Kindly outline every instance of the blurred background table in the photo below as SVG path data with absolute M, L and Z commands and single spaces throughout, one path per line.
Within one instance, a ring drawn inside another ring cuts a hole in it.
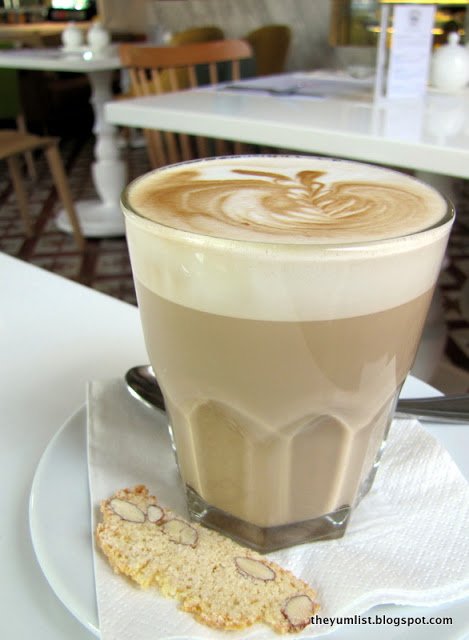
M 372 83 L 320 72 L 296 73 L 244 81 L 246 90 L 223 88 L 206 88 L 108 103 L 105 108 L 105 119 L 112 124 L 132 127 L 153 128 L 157 121 L 159 129 L 240 141 L 303 152 L 353 159 L 446 176 L 469 178 L 469 89 L 457 94 L 445 94 L 430 90 L 424 100 L 373 101 Z M 314 93 L 318 85 L 317 97 L 294 95 L 275 95 L 257 90 L 249 91 L 250 86 L 279 87 L 299 85 Z
M 0 40 L 6 40 L 26 46 L 38 47 L 39 46 L 44 46 L 44 41 L 51 37 L 56 37 L 60 39 L 61 34 L 68 24 L 67 22 L 58 22 L 39 21 L 41 22 L 22 23 L 14 24 L 10 23 L 6 24 L 0 24 Z M 76 23 L 79 28 L 85 32 L 91 25 L 91 21 L 85 21 Z
M 87 74 L 91 85 L 92 92 L 91 101 L 94 113 L 95 159 L 91 169 L 99 200 L 80 201 L 75 203 L 85 237 L 95 237 L 118 236 L 124 234 L 124 224 L 119 205 L 119 197 L 126 180 L 126 167 L 120 158 L 114 126 L 103 118 L 103 109 L 105 102 L 111 99 L 111 81 L 113 72 L 121 68 L 120 60 L 114 48 L 110 49 L 109 55 L 97 57 L 85 49 L 76 53 L 66 53 L 59 49 L 36 48 L 30 49 L 4 50 L 0 51 L 0 67 L 14 69 L 61 71 Z M 68 219 L 62 212 L 56 221 L 60 229 L 71 232 Z

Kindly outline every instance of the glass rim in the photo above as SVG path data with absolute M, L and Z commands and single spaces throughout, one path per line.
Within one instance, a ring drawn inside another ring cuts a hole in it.
M 124 216 L 134 218 L 141 222 L 147 228 L 161 229 L 177 238 L 196 241 L 208 240 L 217 244 L 241 245 L 245 247 L 272 247 L 288 249 L 289 248 L 317 250 L 325 250 L 330 249 L 337 250 L 369 247 L 371 248 L 401 240 L 405 241 L 424 236 L 434 230 L 441 229 L 446 225 L 454 222 L 456 213 L 454 205 L 450 199 L 432 186 L 412 176 L 406 176 L 410 179 L 438 194 L 446 204 L 446 210 L 440 219 L 431 225 L 409 233 L 380 238 L 347 242 L 340 241 L 314 242 L 280 241 L 260 239 L 232 238 L 221 235 L 214 235 L 193 230 L 183 229 L 151 219 L 138 212 L 130 203 L 129 198 L 130 191 L 136 184 L 152 175 L 188 165 L 227 159 L 246 158 L 291 158 L 324 160 L 373 167 L 389 173 L 400 174 L 399 170 L 354 160 L 297 154 L 234 154 L 227 156 L 218 156 L 188 160 L 170 164 L 150 170 L 130 181 L 122 191 L 120 201 Z

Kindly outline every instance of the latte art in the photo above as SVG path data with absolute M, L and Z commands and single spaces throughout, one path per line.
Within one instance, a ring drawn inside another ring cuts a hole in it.
M 368 167 L 367 177 L 371 176 L 374 180 L 360 179 L 360 176 L 350 175 L 350 179 L 343 179 L 339 172 L 301 169 L 301 161 L 305 165 L 314 164 L 314 158 L 297 158 L 290 171 L 267 171 L 236 165 L 236 159 L 211 160 L 199 163 L 195 169 L 189 164 L 180 166 L 178 170 L 164 170 L 164 180 L 159 180 L 159 173 L 143 187 L 130 193 L 132 205 L 144 216 L 161 223 L 188 231 L 233 239 L 250 239 L 254 241 L 299 242 L 348 242 L 389 238 L 411 233 L 430 227 L 441 217 L 442 199 L 435 193 L 435 202 L 429 202 L 428 190 L 423 193 L 416 182 L 404 175 L 390 173 L 399 177 L 392 184 L 382 181 L 381 170 Z M 343 166 L 353 163 L 339 163 Z

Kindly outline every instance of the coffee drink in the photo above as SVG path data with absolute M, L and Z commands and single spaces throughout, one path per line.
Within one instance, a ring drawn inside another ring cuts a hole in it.
M 248 156 L 213 159 L 182 164 L 150 173 L 129 185 L 123 200 L 133 270 L 147 349 L 165 397 L 180 468 L 193 516 L 260 549 L 267 550 L 310 539 L 342 536 L 349 513 L 371 484 L 402 383 L 411 368 L 453 220 L 446 201 L 433 189 L 403 174 L 358 163 L 296 156 Z

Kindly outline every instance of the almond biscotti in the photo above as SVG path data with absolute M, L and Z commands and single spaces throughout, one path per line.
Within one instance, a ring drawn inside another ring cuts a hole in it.
M 177 599 L 182 609 L 193 614 L 197 620 L 211 627 L 226 630 L 240 629 L 263 621 L 278 633 L 297 632 L 307 626 L 319 607 L 315 601 L 316 593 L 311 587 L 291 573 L 252 550 L 247 549 L 218 533 L 195 523 L 188 523 L 157 503 L 156 498 L 149 493 L 146 487 L 140 485 L 132 489 L 123 489 L 101 504 L 102 521 L 97 528 L 96 535 L 98 543 L 115 572 L 128 576 L 143 588 L 157 587 L 163 595 Z

